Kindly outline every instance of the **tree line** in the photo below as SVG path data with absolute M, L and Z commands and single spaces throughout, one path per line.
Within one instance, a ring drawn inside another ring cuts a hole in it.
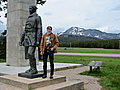
M 98 48 L 113 49 L 119 49 L 120 47 L 120 39 L 115 39 L 111 40 L 101 40 L 87 41 L 83 41 L 69 42 L 60 42 L 60 47 L 72 47 L 87 48 Z M 6 59 L 6 36 L 2 35 L 0 35 L 0 59 Z
M 120 39 L 113 39 L 111 40 L 100 40 L 88 41 L 84 41 L 70 42 L 62 42 L 60 43 L 60 47 L 73 47 L 86 48 L 99 48 L 112 49 L 119 49 L 120 47 Z

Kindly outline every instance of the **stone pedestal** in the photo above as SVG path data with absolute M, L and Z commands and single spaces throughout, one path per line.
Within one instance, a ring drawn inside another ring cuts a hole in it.
M 0 76 L 0 90 L 83 90 L 84 86 L 84 83 L 80 81 L 66 81 L 66 77 L 64 76 L 57 76 L 55 75 L 53 79 L 48 78 L 42 79 L 43 78 L 30 79 L 19 77 L 16 75 L 6 75 L 4 76 Z
M 19 44 L 20 39 L 22 32 L 23 32 L 26 20 L 29 15 L 28 9 L 29 11 L 29 5 L 35 4 L 36 3 L 35 1 L 37 0 L 8 0 L 8 15 L 7 19 L 8 17 L 7 22 L 7 47 L 6 45 L 7 51 L 6 49 L 7 55 L 7 64 L 10 65 L 20 67 L 24 66 L 29 65 L 28 62 L 28 60 L 25 60 L 25 56 L 24 47 L 20 47 Z
M 32 90 L 37 88 L 44 87 L 46 86 L 55 84 L 65 82 L 66 81 L 66 77 L 62 76 L 55 76 L 54 79 L 48 79 L 50 78 L 42 79 L 43 78 L 30 79 L 19 77 L 16 75 L 7 75 L 5 76 L 0 76 L 0 90 Z

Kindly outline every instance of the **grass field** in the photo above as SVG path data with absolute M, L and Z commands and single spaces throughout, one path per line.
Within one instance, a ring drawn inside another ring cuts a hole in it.
M 94 73 L 89 73 L 89 71 L 87 71 L 80 74 L 85 75 L 95 76 L 101 78 L 101 80 L 99 81 L 102 86 L 103 86 L 103 90 L 120 90 L 120 57 L 101 57 L 85 56 L 63 56 L 65 55 L 61 56 L 57 56 L 56 54 L 55 58 L 55 62 L 64 63 L 74 63 L 78 64 L 89 65 L 87 64 L 91 61 L 102 61 L 104 62 L 102 68 L 101 67 L 101 71 L 100 73 L 92 72 Z
M 96 48 L 98 49 L 94 48 L 70 48 L 60 47 L 56 50 L 58 50 L 58 52 L 65 53 L 113 53 L 120 54 L 120 49 L 104 49 Z

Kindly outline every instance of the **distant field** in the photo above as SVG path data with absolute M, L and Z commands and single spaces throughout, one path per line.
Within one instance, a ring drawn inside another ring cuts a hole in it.
M 100 84 L 104 87 L 103 88 L 102 90 L 120 90 L 120 57 L 103 57 L 87 56 L 68 56 L 62 55 L 64 56 L 55 55 L 55 62 L 64 63 L 71 63 L 82 64 L 86 66 L 91 61 L 102 61 L 104 62 L 102 68 L 101 67 L 101 71 L 100 73 L 92 72 L 94 73 L 90 73 L 87 71 L 80 74 L 85 75 L 95 76 L 100 78 L 100 82 L 99 80 Z
M 58 52 L 65 53 L 113 53 L 120 54 L 120 49 L 107 49 L 93 48 L 70 48 L 60 47 L 56 50 L 58 50 Z
M 87 66 L 89 62 L 92 61 L 104 61 L 104 65 L 107 64 L 112 64 L 110 65 L 115 64 L 120 64 L 120 57 L 104 57 L 90 56 L 76 56 L 62 55 L 55 55 L 55 62 L 62 63 L 71 63 L 82 64 L 86 66 L 86 64 Z

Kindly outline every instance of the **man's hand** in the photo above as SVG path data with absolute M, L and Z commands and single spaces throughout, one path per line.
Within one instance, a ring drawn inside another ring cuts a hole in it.
M 51 51 L 55 50 L 53 49 L 55 48 L 51 48 Z

